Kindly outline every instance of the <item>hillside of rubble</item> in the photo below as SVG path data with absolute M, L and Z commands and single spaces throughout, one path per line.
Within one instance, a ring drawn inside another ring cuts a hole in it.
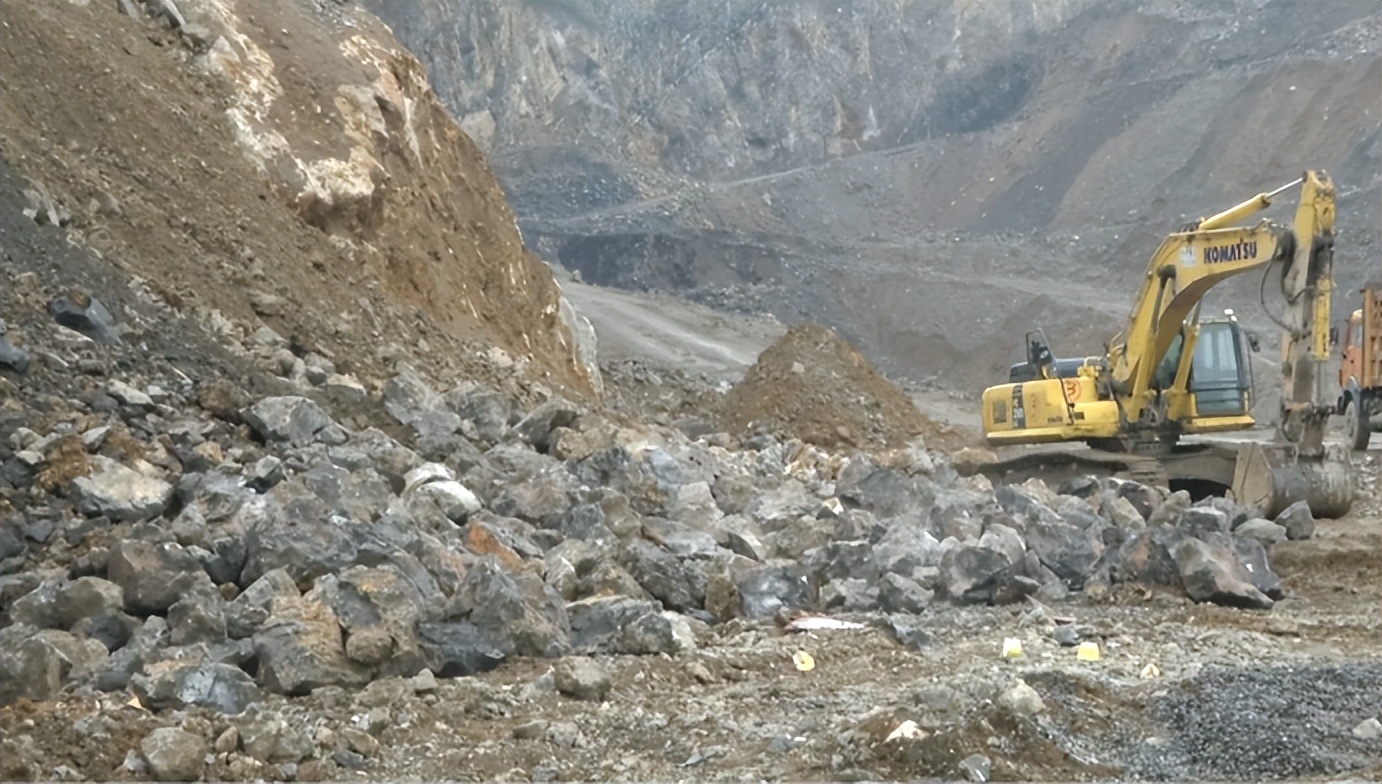
M 1003 486 L 959 471 L 957 449 L 970 443 L 932 403 L 924 409 L 841 329 L 735 317 L 676 299 L 589 286 L 543 264 L 482 153 L 485 125 L 442 105 L 417 60 L 357 4 L 332 0 L 151 0 L 0 3 L 0 758 L 0 779 L 80 781 L 1090 780 L 1376 780 L 1382 773 L 1382 495 L 1378 449 L 1354 454 L 1357 502 L 1344 519 L 1318 519 L 1303 502 L 1278 514 L 1105 475 Z

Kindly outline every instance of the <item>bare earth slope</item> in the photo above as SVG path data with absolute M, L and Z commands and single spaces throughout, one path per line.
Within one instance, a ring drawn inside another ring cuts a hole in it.
M 559 291 L 546 267 L 524 247 L 511 213 L 483 157 L 436 99 L 420 66 L 374 18 L 352 7 L 261 0 L 181 2 L 188 26 L 180 34 L 161 19 L 131 19 L 110 3 L 4 2 L 0 70 L 4 75 L 0 152 L 20 173 L 42 183 L 72 214 L 71 228 L 113 262 L 140 277 L 167 302 L 211 325 L 247 334 L 264 323 L 369 381 L 381 378 L 392 361 L 409 357 L 426 372 L 443 375 L 477 363 L 477 351 L 461 349 L 460 341 L 475 340 L 532 361 L 535 376 L 585 395 L 594 382 L 560 308 Z M 400 347 L 387 361 L 374 351 L 391 343 Z

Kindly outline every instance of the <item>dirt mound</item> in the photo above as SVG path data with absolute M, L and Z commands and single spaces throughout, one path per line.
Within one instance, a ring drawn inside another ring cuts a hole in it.
M 942 440 L 952 435 L 947 428 L 924 416 L 901 388 L 880 374 L 865 357 L 829 328 L 811 322 L 795 326 L 765 351 L 726 397 L 720 411 L 721 425 L 734 434 L 770 432 L 780 436 L 793 437 L 828 448 L 852 447 L 857 448 L 896 446 L 915 437 Z

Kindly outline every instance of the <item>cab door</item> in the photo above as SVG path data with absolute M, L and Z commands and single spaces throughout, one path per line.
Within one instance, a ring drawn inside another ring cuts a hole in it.
M 1195 410 L 1199 416 L 1240 416 L 1248 414 L 1251 407 L 1252 373 L 1241 330 L 1235 321 L 1203 322 L 1199 325 L 1199 336 L 1195 343 L 1189 386 L 1195 405 Z

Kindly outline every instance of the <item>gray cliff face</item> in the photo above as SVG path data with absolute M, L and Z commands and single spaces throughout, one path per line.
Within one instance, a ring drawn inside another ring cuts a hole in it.
M 934 375 L 1041 315 L 1048 330 L 1090 333 L 1073 351 L 1095 350 L 1120 324 L 1147 259 L 1166 231 L 1293 179 L 1305 168 L 1327 169 L 1340 189 L 1338 267 L 1342 292 L 1376 275 L 1377 215 L 1382 208 L 1382 14 L 1375 2 L 901 2 L 573 0 L 560 3 L 366 0 L 426 64 L 441 96 L 490 155 L 529 243 L 544 257 L 603 285 L 676 291 L 717 306 L 829 322 L 888 369 L 914 376 Z M 1007 347 L 958 382 L 969 387 L 1006 366 Z M 1224 287 L 1225 298 L 1257 299 L 1256 276 Z M 1295 196 L 1262 216 L 1289 222 Z M 1093 309 L 1077 315 L 1052 303 L 1074 299 Z M 934 351 L 914 348 L 932 339 L 945 343 Z

